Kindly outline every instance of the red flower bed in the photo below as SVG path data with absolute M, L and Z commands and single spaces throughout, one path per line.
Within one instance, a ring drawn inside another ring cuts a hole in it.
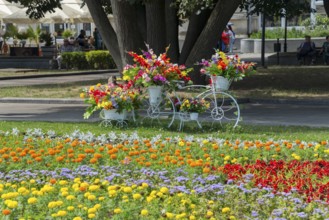
M 255 186 L 262 187 L 272 187 L 274 193 L 279 191 L 284 192 L 288 192 L 295 189 L 300 193 L 306 196 L 307 201 L 318 200 L 329 202 L 329 161 L 307 161 L 301 162 L 296 160 L 287 162 L 280 160 L 274 160 L 267 162 L 258 160 L 256 163 L 243 165 L 237 164 L 226 164 L 221 171 L 227 175 L 228 179 L 234 180 L 235 182 L 242 181 L 246 183 L 245 174 L 253 174 L 253 178 L 249 181 Z

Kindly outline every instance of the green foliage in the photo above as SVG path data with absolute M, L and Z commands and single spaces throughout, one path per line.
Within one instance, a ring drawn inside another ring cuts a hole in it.
M 240 9 L 245 9 L 249 8 L 249 14 L 258 14 L 264 12 L 265 12 L 267 16 L 285 16 L 285 10 L 281 10 L 286 8 L 287 16 L 288 18 L 300 15 L 306 12 L 311 12 L 310 4 L 309 0 L 290 1 L 286 0 L 278 0 L 274 1 L 262 0 L 243 0 Z
M 40 26 L 36 26 L 38 27 L 35 29 L 34 29 L 29 25 L 28 29 L 27 30 L 28 36 L 29 36 L 28 38 L 31 44 L 31 41 L 33 41 L 37 44 L 39 44 L 39 37 L 41 33 L 41 29 Z
M 63 31 L 62 36 L 67 39 L 68 38 L 72 37 L 75 33 L 73 30 L 67 29 Z
M 117 68 L 112 57 L 109 52 L 110 51 L 94 51 L 84 52 L 78 51 L 80 52 L 66 52 L 62 54 L 63 61 L 67 66 L 67 68 L 72 69 L 70 68 L 79 69 L 113 69 Z
M 41 42 L 45 42 L 45 46 L 49 46 L 53 45 L 53 39 L 50 33 L 48 32 L 43 32 L 41 33 L 39 38 Z
M 265 38 L 270 39 L 284 38 L 284 29 L 282 28 L 275 28 L 277 29 L 270 30 L 266 30 L 265 34 Z M 297 30 L 296 28 L 292 28 L 292 29 L 287 30 L 287 38 L 302 38 L 305 36 L 305 32 L 301 30 Z M 263 32 L 259 31 L 251 34 L 250 38 L 255 39 L 260 39 Z
M 15 25 L 11 24 L 10 23 L 7 27 L 6 32 L 4 35 L 5 40 L 6 39 L 12 37 L 13 37 L 13 38 L 17 36 L 18 30 L 18 29 Z
M 65 64 L 66 64 L 68 69 L 74 68 L 77 69 L 88 69 L 89 67 L 89 65 L 86 59 L 85 52 L 64 52 L 62 55 L 64 65 Z
M 310 17 L 302 21 L 299 25 L 301 26 L 305 26 L 305 30 L 297 30 L 296 28 L 288 29 L 287 32 L 287 38 L 304 38 L 305 35 L 309 35 L 312 37 L 324 37 L 329 35 L 329 29 L 328 31 L 329 23 L 329 17 L 321 15 L 317 15 L 316 18 L 316 25 L 312 26 Z M 275 28 L 277 29 L 270 30 L 266 30 L 265 35 L 266 39 L 272 39 L 283 38 L 284 36 L 284 29 L 282 28 Z M 252 39 L 260 39 L 262 33 L 263 32 L 259 31 L 254 33 L 251 36 Z
M 112 57 L 109 52 L 110 51 L 95 50 L 97 51 L 90 51 L 86 53 L 86 59 L 90 66 L 94 68 L 95 69 L 112 69 L 116 68 L 116 66 Z

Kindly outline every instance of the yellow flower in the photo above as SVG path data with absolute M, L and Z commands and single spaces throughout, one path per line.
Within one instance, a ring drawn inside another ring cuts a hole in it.
M 115 208 L 117 209 L 114 209 L 114 213 L 117 214 L 121 213 L 123 211 L 119 208 Z
M 132 192 L 132 188 L 130 187 L 124 187 L 123 191 L 126 193 L 131 193 Z
M 225 207 L 222 209 L 222 213 L 225 213 L 230 212 L 230 208 L 229 207 Z
M 133 194 L 133 198 L 137 200 L 138 199 L 142 198 L 141 194 Z
M 148 210 L 144 209 L 142 210 L 141 211 L 141 215 L 146 216 L 144 215 L 148 215 Z
M 169 191 L 170 190 L 166 187 L 161 187 L 160 192 L 165 193 L 163 194 L 167 194 Z
M 60 182 L 59 180 L 59 185 L 66 185 L 68 182 L 65 180 L 61 180 Z
M 96 200 L 96 196 L 94 195 L 89 195 L 88 198 L 88 200 L 92 200 L 90 201 Z
M 180 141 L 179 144 L 180 147 L 183 147 L 185 145 L 184 141 Z
M 67 215 L 67 212 L 63 210 L 59 210 L 61 211 L 58 211 L 57 216 L 58 216 L 62 217 Z
M 208 216 L 206 217 L 210 217 L 213 216 L 213 212 L 208 210 L 206 214 Z
M 37 198 L 33 197 L 32 197 L 28 199 L 28 204 L 35 204 L 37 202 Z
M 236 220 L 235 216 L 229 216 L 229 219 L 232 220 Z
M 148 186 L 148 184 L 146 183 L 142 183 L 142 187 L 145 188 L 149 187 Z
M 84 220 L 80 217 L 74 217 L 73 220 Z
M 73 211 L 75 209 L 74 206 L 68 206 L 67 209 L 69 211 Z
M 98 185 L 91 185 L 89 188 L 90 191 L 96 191 L 101 187 Z
M 96 217 L 97 216 L 93 213 L 89 214 L 88 213 L 88 218 L 91 219 Z
M 174 214 L 172 213 L 167 212 L 166 215 L 166 217 L 170 219 L 174 218 Z
M 95 208 L 89 208 L 88 210 L 88 214 L 92 213 L 96 213 L 97 211 L 97 209 Z

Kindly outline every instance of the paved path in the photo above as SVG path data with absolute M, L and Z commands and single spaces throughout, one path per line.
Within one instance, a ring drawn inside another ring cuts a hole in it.
M 277 104 L 268 104 L 246 103 L 240 105 L 242 121 L 241 123 L 263 125 L 292 125 L 299 126 L 322 127 L 329 127 L 329 105 L 313 106 L 315 105 Z M 13 121 L 40 121 L 63 122 L 92 122 L 99 121 L 98 115 L 95 115 L 91 118 L 87 120 L 82 119 L 84 111 L 87 106 L 84 104 L 79 104 L 76 100 L 76 104 L 62 103 L 28 103 L 30 102 L 22 103 L 0 103 L 0 120 Z

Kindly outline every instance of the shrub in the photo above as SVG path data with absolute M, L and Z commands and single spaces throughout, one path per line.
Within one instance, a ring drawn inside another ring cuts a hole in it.
M 90 51 L 86 53 L 86 59 L 90 66 L 95 69 L 115 69 L 116 67 L 116 66 L 112 57 L 109 52 L 110 51 L 101 50 L 97 50 L 95 51 Z
M 65 64 L 66 64 L 68 69 L 74 68 L 77 69 L 88 69 L 89 67 L 88 63 L 86 59 L 85 52 L 67 52 L 62 54 L 63 62 Z
M 84 52 L 78 51 L 80 52 L 67 52 L 62 54 L 63 61 L 63 64 L 66 64 L 68 69 L 74 68 L 77 69 L 113 69 L 117 68 L 112 57 L 109 52 L 110 51 L 94 51 Z

